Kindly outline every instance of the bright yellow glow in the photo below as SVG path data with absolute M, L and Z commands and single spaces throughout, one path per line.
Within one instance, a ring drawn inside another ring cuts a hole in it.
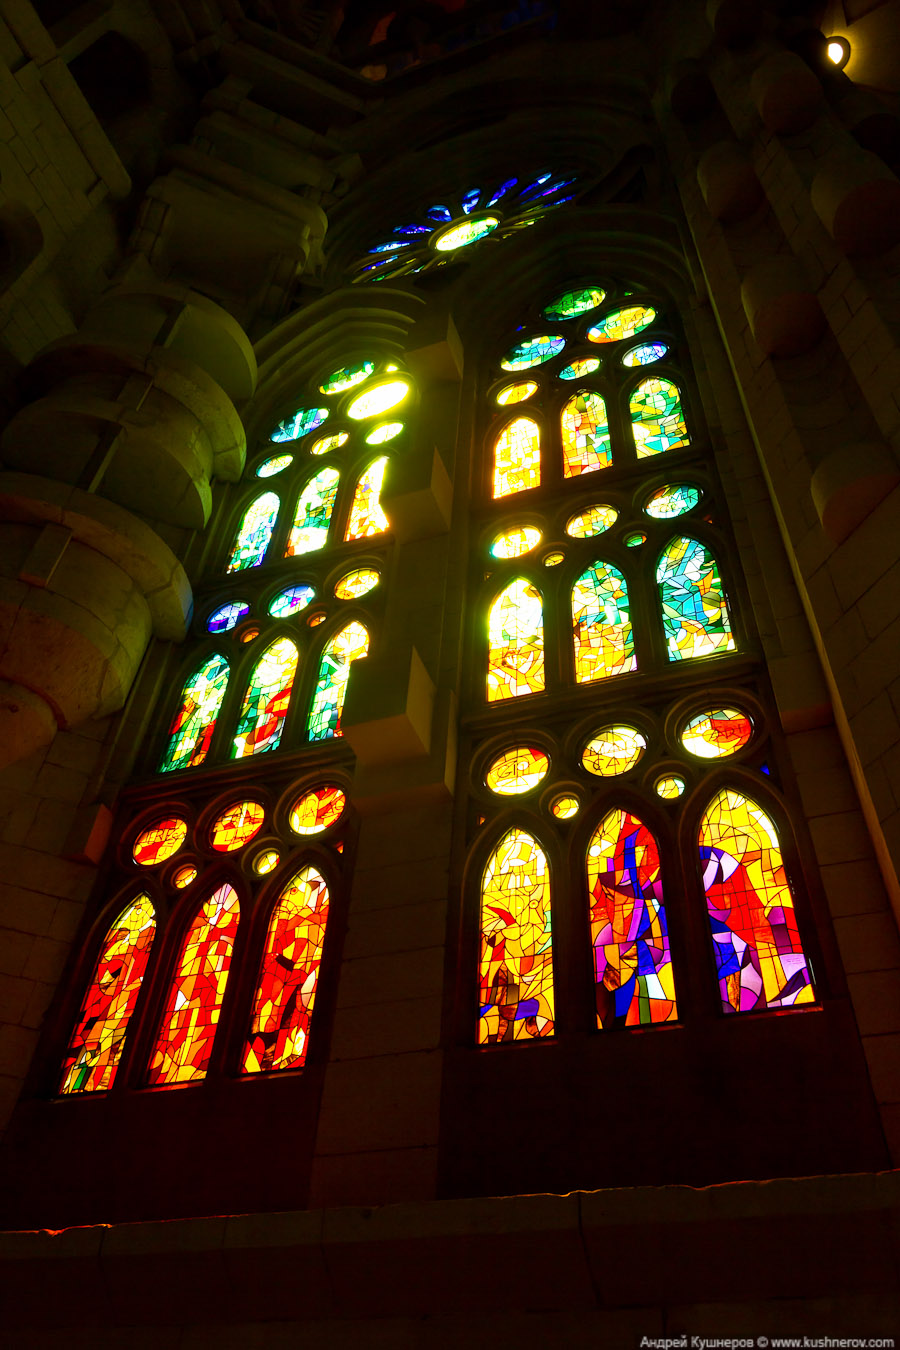
M 827 47 L 827 54 L 829 58 L 836 66 L 841 67 L 847 63 L 850 53 L 850 46 L 846 39 L 840 39 L 834 38 L 829 41 Z
M 254 868 L 258 875 L 263 875 L 268 874 L 278 865 L 279 859 L 279 854 L 274 850 L 267 850 L 258 857 L 254 864 Z
M 467 220 L 443 232 L 434 242 L 433 246 L 438 251 L 451 251 L 478 241 L 497 228 L 500 222 L 498 217 L 488 216 L 476 221 Z
M 382 414 L 395 407 L 405 399 L 411 390 L 409 382 L 401 379 L 388 381 L 377 385 L 368 390 L 353 401 L 347 410 L 348 416 L 355 420 L 361 420 Z
M 495 400 L 499 405 L 504 406 L 522 401 L 530 397 L 537 391 L 539 385 L 534 381 L 524 381 L 504 386 L 495 396 Z
M 558 819 L 565 820 L 573 818 L 578 812 L 580 808 L 580 803 L 578 799 L 571 795 L 564 795 L 556 799 L 553 803 L 551 809 L 554 816 Z

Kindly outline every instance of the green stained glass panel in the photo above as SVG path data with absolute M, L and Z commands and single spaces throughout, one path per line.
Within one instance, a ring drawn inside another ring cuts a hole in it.
M 672 381 L 659 377 L 652 377 L 639 384 L 632 394 L 629 405 L 638 459 L 689 446 L 690 442 L 682 409 L 678 387 Z
M 280 502 L 277 493 L 267 492 L 256 498 L 244 513 L 226 569 L 229 573 L 260 565 L 264 558 L 277 518 Z
M 297 648 L 289 638 L 280 638 L 265 650 L 254 668 L 246 691 L 233 741 L 231 758 L 244 758 L 276 748 L 279 744 L 290 699 L 298 658 Z
M 334 372 L 319 386 L 320 392 L 327 396 L 343 392 L 360 383 L 375 371 L 375 362 L 367 360 L 358 364 L 340 369 Z
M 278 424 L 271 434 L 270 440 L 277 443 L 292 441 L 319 427 L 329 417 L 329 409 L 325 408 L 300 409 L 289 418 Z
M 339 470 L 328 468 L 321 471 L 307 483 L 298 501 L 293 524 L 284 556 L 296 556 L 319 550 L 326 545 L 331 517 L 340 479 Z
M 735 643 L 732 634 L 727 604 L 716 560 L 710 551 L 695 538 L 681 537 L 673 540 L 662 554 L 657 570 L 657 582 L 659 589 L 664 629 L 670 661 L 689 659 L 735 650 Z
M 160 772 L 179 770 L 201 764 L 207 756 L 218 713 L 225 694 L 229 675 L 229 664 L 223 655 L 215 654 L 207 659 L 184 685 L 176 714 L 169 729 L 167 746 L 160 765 Z
M 512 348 L 501 362 L 501 368 L 508 371 L 524 370 L 551 360 L 564 349 L 566 338 L 556 335 L 544 335 L 523 341 Z
M 308 722 L 308 735 L 310 742 L 341 736 L 340 721 L 352 661 L 367 656 L 369 641 L 368 631 L 360 622 L 354 621 L 342 629 L 323 649 Z
M 604 301 L 606 292 L 599 288 L 593 287 L 566 292 L 545 308 L 543 312 L 544 317 L 551 320 L 564 320 L 576 317 L 595 309 Z

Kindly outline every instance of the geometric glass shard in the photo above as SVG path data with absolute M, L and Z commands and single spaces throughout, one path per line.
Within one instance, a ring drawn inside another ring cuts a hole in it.
M 566 532 L 570 537 L 581 539 L 594 537 L 610 529 L 619 516 L 616 509 L 610 506 L 596 504 L 571 517 L 566 524 Z
M 540 445 L 540 433 L 538 425 L 530 418 L 520 416 L 506 426 L 496 441 L 494 452 L 493 498 L 499 498 L 538 486 L 541 480 Z
M 59 1093 L 102 1091 L 111 1087 L 115 1078 L 130 1018 L 137 1000 L 156 930 L 155 911 L 149 896 L 140 893 L 120 914 L 107 931 L 71 1036 L 62 1069 Z
M 244 698 L 234 736 L 231 758 L 238 759 L 275 749 L 279 744 L 289 703 L 298 660 L 298 650 L 289 638 L 279 638 L 266 649 L 253 669 Z
M 342 816 L 346 803 L 346 796 L 343 790 L 332 784 L 326 784 L 305 793 L 294 805 L 291 809 L 289 820 L 290 826 L 295 833 L 306 836 L 319 834 L 332 826 Z
M 331 395 L 343 392 L 353 387 L 367 378 L 375 370 L 375 363 L 371 361 L 363 361 L 362 363 L 335 371 L 319 386 L 320 392 L 326 395 Z
M 509 584 L 494 602 L 489 615 L 489 647 L 487 685 L 487 701 L 491 702 L 539 692 L 544 689 L 544 647 L 542 602 L 540 594 L 531 582 L 523 578 L 517 578 Z
M 733 708 L 716 708 L 698 714 L 687 723 L 681 734 L 681 741 L 687 751 L 698 757 L 708 759 L 730 756 L 744 747 L 752 737 L 753 727 L 751 719 L 745 714 Z
M 187 833 L 187 823 L 176 815 L 156 821 L 137 836 L 132 847 L 132 856 L 140 866 L 153 866 L 166 860 L 179 850 L 183 843 Z
M 549 867 L 546 856 L 535 838 L 519 828 L 507 831 L 488 860 L 481 885 L 481 940 L 478 1044 L 486 1044 L 552 1036 L 554 1028 L 554 1001 Z
M 409 381 L 402 379 L 396 379 L 378 385 L 357 397 L 347 410 L 347 415 L 354 420 L 361 420 L 380 415 L 401 403 L 410 392 L 411 386 Z
M 260 565 L 264 558 L 275 524 L 280 504 L 278 494 L 267 492 L 255 499 L 248 507 L 241 521 L 226 570 L 228 573 Z
M 169 729 L 167 746 L 159 767 L 160 773 L 196 766 L 204 761 L 208 752 L 218 713 L 225 694 L 229 676 L 229 663 L 223 656 L 214 653 L 186 682 L 182 691 L 177 710 Z
M 210 831 L 210 842 L 213 849 L 219 852 L 232 852 L 238 850 L 255 837 L 262 827 L 265 817 L 265 810 L 258 802 L 247 800 L 236 803 L 230 807 L 215 820 Z
M 643 1026 L 675 1020 L 677 1015 L 658 850 L 655 839 L 643 823 L 625 809 L 610 810 L 594 832 L 587 850 L 587 877 L 594 956 L 597 1026 L 604 1030 L 616 1026 Z
M 170 987 L 148 1075 L 149 1084 L 185 1082 L 203 1078 L 208 1068 L 230 966 L 234 940 L 240 915 L 238 896 L 232 887 L 225 882 L 201 905 L 185 938 Z
M 330 436 L 321 438 L 315 441 L 309 448 L 309 453 L 314 456 L 321 456 L 345 444 L 349 438 L 348 433 L 343 432 Z
M 581 390 L 569 399 L 562 410 L 561 427 L 564 477 L 569 478 L 607 467 L 612 461 L 612 455 L 605 403 L 601 395 L 587 390 Z
M 544 317 L 551 320 L 564 320 L 577 317 L 596 308 L 603 302 L 606 292 L 598 287 L 567 292 L 560 296 L 542 311 Z
M 370 592 L 379 583 L 380 575 L 377 570 L 364 568 L 352 571 L 344 575 L 336 584 L 334 588 L 334 596 L 339 599 L 357 599 Z
M 299 410 L 290 417 L 278 425 L 271 434 L 270 438 L 272 442 L 281 443 L 295 440 L 320 426 L 329 417 L 329 411 L 326 407 L 317 409 Z
M 575 581 L 572 594 L 572 609 L 575 646 L 575 675 L 577 683 L 587 683 L 632 671 L 637 668 L 631 624 L 629 619 L 627 587 L 623 575 L 610 564 L 598 560 Z
M 257 985 L 242 1067 L 245 1073 L 266 1072 L 301 1067 L 305 1060 L 329 908 L 329 893 L 324 879 L 314 867 L 306 866 L 297 873 L 281 893 L 270 920 Z
M 644 506 L 646 514 L 655 519 L 671 519 L 690 511 L 699 503 L 702 494 L 698 489 L 686 484 L 675 484 L 662 487 L 653 494 Z
M 672 381 L 659 377 L 652 377 L 639 384 L 632 394 L 629 405 L 637 458 L 644 458 L 671 450 L 687 447 L 690 443 L 682 410 L 678 387 Z
M 549 760 L 546 752 L 527 746 L 516 746 L 497 757 L 491 764 L 484 779 L 488 788 L 499 795 L 518 795 L 529 791 L 543 780 L 549 768 Z
M 499 559 L 509 559 L 521 556 L 532 550 L 541 540 L 541 531 L 535 527 L 519 526 L 506 531 L 495 538 L 490 547 L 490 555 Z
M 367 655 L 370 638 L 365 627 L 356 620 L 347 625 L 331 639 L 322 652 L 317 681 L 308 720 L 308 737 L 311 742 L 341 736 L 340 720 L 352 662 Z
M 582 754 L 582 764 L 587 771 L 601 777 L 613 777 L 626 773 L 637 764 L 647 747 L 646 737 L 634 728 L 624 725 L 606 726 L 597 731 L 586 745 Z
M 267 459 L 258 466 L 255 472 L 255 476 L 259 478 L 268 478 L 279 473 L 289 466 L 293 461 L 294 456 L 290 454 L 282 454 Z
M 657 570 L 664 630 L 668 648 L 669 660 L 692 659 L 735 649 L 721 577 L 713 554 L 694 538 L 682 537 L 673 540 L 662 553 Z
M 565 380 L 577 379 L 595 372 L 599 369 L 601 363 L 599 358 L 580 358 L 565 367 L 558 372 L 558 378 Z
M 207 618 L 207 630 L 212 633 L 229 631 L 249 613 L 249 606 L 246 602 L 236 601 L 219 607 Z
M 801 944 L 792 895 L 786 876 L 778 836 L 773 822 L 755 802 L 732 789 L 722 789 L 712 801 L 701 822 L 699 837 L 700 856 L 720 988 L 722 1010 L 727 1013 L 762 1010 L 815 1002 L 810 970 Z
M 309 585 L 294 585 L 280 592 L 271 600 L 268 609 L 270 616 L 277 618 L 285 618 L 301 611 L 308 606 L 315 597 L 315 589 Z
M 538 384 L 534 381 L 525 381 L 504 386 L 494 397 L 497 404 L 504 406 L 520 402 L 530 397 L 538 390 Z
M 634 367 L 652 364 L 663 358 L 668 353 L 668 346 L 662 342 L 656 342 L 638 346 L 627 351 L 621 358 L 624 367 Z
M 386 531 L 390 528 L 390 522 L 381 507 L 379 499 L 388 462 L 387 457 L 383 457 L 372 462 L 362 474 L 356 488 L 345 534 L 345 541 L 353 541 Z
M 523 341 L 512 348 L 501 362 L 501 368 L 508 371 L 524 370 L 549 361 L 563 350 L 566 339 L 560 336 L 544 335 Z
M 632 306 L 617 310 L 608 315 L 596 325 L 588 330 L 587 337 L 589 341 L 601 344 L 615 342 L 632 337 L 653 323 L 656 317 L 656 311 L 650 306 Z
M 331 516 L 340 478 L 339 470 L 328 468 L 322 470 L 308 482 L 298 500 L 293 524 L 285 551 L 285 557 L 295 556 L 322 549 L 326 544 Z

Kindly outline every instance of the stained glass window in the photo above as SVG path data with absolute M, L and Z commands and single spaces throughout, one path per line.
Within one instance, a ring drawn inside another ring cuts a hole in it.
M 488 788 L 499 795 L 519 795 L 529 791 L 543 780 L 549 769 L 549 758 L 543 750 L 520 745 L 506 751 L 492 762 L 488 770 L 485 781 Z
M 665 800 L 675 800 L 683 794 L 686 785 L 684 779 L 677 775 L 664 775 L 655 780 L 654 787 L 657 794 Z
M 262 827 L 265 817 L 265 811 L 260 803 L 250 800 L 246 800 L 237 803 L 230 807 L 215 820 L 210 833 L 210 842 L 214 850 L 221 852 L 232 852 L 238 850 L 255 837 Z
M 540 433 L 538 426 L 532 419 L 520 416 L 505 427 L 496 441 L 494 451 L 493 498 L 499 498 L 538 486 L 541 480 Z
M 677 1014 L 658 850 L 655 839 L 643 823 L 625 809 L 613 809 L 603 819 L 591 839 L 587 853 L 587 878 L 595 975 L 597 1026 L 604 1029 L 616 1026 L 639 1026 L 675 1020 Z
M 670 660 L 689 659 L 734 650 L 735 646 L 721 580 L 714 556 L 697 540 L 685 536 L 672 541 L 663 552 L 657 570 L 664 629 Z
M 240 524 L 227 567 L 228 573 L 260 565 L 264 559 L 276 521 L 280 504 L 277 494 L 269 491 L 256 498 L 246 510 Z
M 358 599 L 372 591 L 379 584 L 380 574 L 376 570 L 369 568 L 354 569 L 345 575 L 335 584 L 334 593 L 336 598 L 345 600 Z
M 607 467 L 613 462 L 605 402 L 600 394 L 584 390 L 577 393 L 565 404 L 561 416 L 564 477 L 569 478 Z
M 298 659 L 298 650 L 289 638 L 280 638 L 270 645 L 263 653 L 252 672 L 242 705 L 233 741 L 232 758 L 239 759 L 277 748 L 280 740 L 292 690 Z
M 506 531 L 495 538 L 490 547 L 491 556 L 500 559 L 510 559 L 522 556 L 532 550 L 541 541 L 541 532 L 537 527 L 519 526 Z
M 187 833 L 187 822 L 178 816 L 169 816 L 156 821 L 140 833 L 135 840 L 132 849 L 132 857 L 140 866 L 153 866 L 166 860 L 181 848 Z
M 573 819 L 578 813 L 580 809 L 580 803 L 577 797 L 569 795 L 562 795 L 553 800 L 551 807 L 552 813 L 558 820 L 566 820 Z
M 747 715 L 733 708 L 716 708 L 701 713 L 691 718 L 681 733 L 682 744 L 693 755 L 706 759 L 726 757 L 735 753 L 748 743 L 753 733 L 753 723 Z
M 637 458 L 642 458 L 684 447 L 690 444 L 677 386 L 672 381 L 659 377 L 652 377 L 640 383 L 632 393 L 629 404 Z
M 504 386 L 495 396 L 496 403 L 502 406 L 506 406 L 520 402 L 532 396 L 538 390 L 538 384 L 534 381 L 523 381 Z
M 331 467 L 322 470 L 308 482 L 298 500 L 294 521 L 285 552 L 285 556 L 296 556 L 319 550 L 326 546 L 331 516 L 340 479 L 339 471 Z
M 588 742 L 582 754 L 582 765 L 591 773 L 601 777 L 619 776 L 633 768 L 639 761 L 647 747 L 647 741 L 644 735 L 635 728 L 623 724 L 601 728 Z
M 259 478 L 268 478 L 277 475 L 293 463 L 294 456 L 290 454 L 284 454 L 276 456 L 269 457 L 258 466 L 254 475 Z
M 391 422 L 374 427 L 365 437 L 366 444 L 373 445 L 381 445 L 396 438 L 404 429 L 404 422 Z
M 210 614 L 207 620 L 207 630 L 212 633 L 228 632 L 249 614 L 249 605 L 242 601 L 235 601 L 219 607 Z
M 308 721 L 308 735 L 311 742 L 341 736 L 340 721 L 352 661 L 367 656 L 369 641 L 368 631 L 361 623 L 354 621 L 344 627 L 326 646 L 323 651 Z
M 223 655 L 215 654 L 207 659 L 188 680 L 183 688 L 177 712 L 169 729 L 167 746 L 159 767 L 161 772 L 193 767 L 202 763 L 207 756 L 216 721 L 227 686 L 229 674 L 229 664 Z
M 159 1034 L 152 1058 L 148 1078 L 151 1084 L 186 1082 L 204 1077 L 208 1067 L 231 961 L 233 944 L 240 915 L 238 897 L 231 885 L 223 884 L 201 905 L 186 935 L 168 994 Z
M 501 362 L 501 368 L 508 371 L 524 370 L 549 361 L 563 350 L 566 341 L 564 337 L 551 335 L 541 335 L 527 340 L 514 346 Z
M 616 508 L 601 504 L 595 504 L 574 515 L 567 521 L 566 532 L 571 538 L 582 539 L 595 537 L 610 529 L 619 517 Z
M 511 582 L 495 601 L 489 615 L 489 650 L 487 684 L 487 700 L 491 702 L 542 691 L 544 687 L 544 655 L 543 612 L 541 595 L 532 583 L 522 577 Z
M 599 358 L 578 358 L 558 372 L 558 378 L 565 380 L 571 380 L 581 378 L 594 373 L 600 368 L 601 362 Z
M 653 494 L 644 507 L 645 512 L 653 519 L 667 519 L 674 518 L 691 510 L 698 504 L 701 498 L 701 491 L 687 484 L 676 484 L 662 487 Z
M 792 893 L 786 877 L 777 830 L 768 815 L 752 800 L 729 788 L 718 792 L 702 819 L 699 839 L 701 864 L 724 1013 L 743 1012 L 813 1003 L 814 999 L 810 968 L 800 940 Z
M 551 320 L 564 320 L 577 317 L 598 307 L 605 298 L 605 290 L 595 287 L 565 292 L 543 310 L 544 317 Z
M 495 230 L 500 223 L 499 217 L 487 216 L 475 221 L 466 221 L 452 227 L 438 237 L 434 242 L 434 246 L 438 251 L 445 252 L 452 251 L 476 242 Z
M 299 438 L 320 426 L 329 417 L 329 408 L 315 408 L 296 411 L 292 416 L 281 423 L 273 430 L 270 437 L 271 441 L 278 443 L 288 442 Z
M 572 595 L 572 610 L 574 634 L 575 676 L 578 683 L 587 683 L 635 670 L 637 665 L 629 613 L 627 587 L 623 575 L 610 564 L 599 561 L 591 565 L 574 583 Z
M 378 384 L 359 395 L 350 405 L 347 410 L 347 415 L 354 420 L 364 420 L 384 413 L 395 407 L 405 400 L 410 391 L 411 386 L 408 380 L 396 379 Z
M 154 907 L 148 895 L 142 893 L 129 903 L 107 931 L 75 1024 L 63 1065 L 59 1090 L 61 1094 L 101 1091 L 111 1088 L 116 1075 L 130 1018 L 135 1006 L 155 936 L 156 926 Z
M 319 834 L 328 829 L 339 820 L 346 806 L 346 796 L 343 790 L 332 784 L 325 784 L 305 793 L 292 807 L 289 819 L 291 829 L 297 834 L 308 836 Z
M 663 358 L 668 353 L 668 346 L 661 341 L 637 346 L 626 352 L 622 357 L 622 364 L 626 367 L 630 368 L 652 364 Z
M 365 380 L 375 369 L 375 362 L 367 360 L 353 366 L 342 368 L 332 373 L 319 387 L 321 393 L 328 395 L 344 392 Z
M 482 1044 L 552 1036 L 555 1016 L 551 928 L 550 880 L 547 857 L 534 837 L 521 829 L 512 829 L 503 837 L 489 859 L 481 883 L 480 1012 L 478 1042 Z
M 342 447 L 349 438 L 348 432 L 342 432 L 335 435 L 319 438 L 309 447 L 309 453 L 313 456 L 321 456 L 335 449 Z
M 631 338 L 654 322 L 657 312 L 650 306 L 632 306 L 616 310 L 604 317 L 599 323 L 588 330 L 587 337 L 589 341 L 604 344 Z
M 390 528 L 390 523 L 380 504 L 380 495 L 388 462 L 386 456 L 376 460 L 366 468 L 360 478 L 355 491 L 345 536 L 347 542 L 381 533 Z
M 282 892 L 270 920 L 243 1061 L 243 1071 L 249 1073 L 301 1067 L 305 1060 L 329 908 L 329 893 L 324 879 L 314 867 L 306 866 L 296 874 Z
M 276 594 L 270 602 L 268 609 L 270 616 L 277 618 L 286 618 L 298 613 L 308 606 L 315 597 L 315 589 L 311 586 L 302 584 L 289 587 Z

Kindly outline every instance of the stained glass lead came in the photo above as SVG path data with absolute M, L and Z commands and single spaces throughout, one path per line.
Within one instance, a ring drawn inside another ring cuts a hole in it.
M 553 1036 L 555 1009 L 552 948 L 550 882 L 546 855 L 534 837 L 521 829 L 512 829 L 500 841 L 485 867 L 481 890 L 481 935 L 479 1045 Z
M 697 540 L 682 536 L 672 541 L 662 554 L 657 570 L 657 583 L 659 588 L 664 630 L 670 660 L 692 659 L 733 650 L 735 645 L 721 579 L 714 556 Z

